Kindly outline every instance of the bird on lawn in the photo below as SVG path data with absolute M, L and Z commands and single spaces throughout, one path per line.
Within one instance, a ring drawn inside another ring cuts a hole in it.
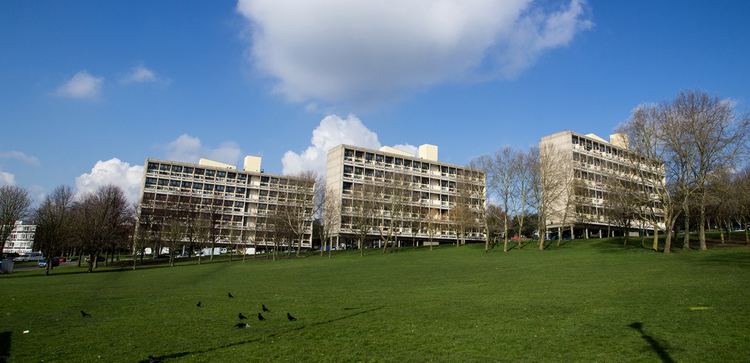
M 84 312 L 86 311 L 81 310 L 80 312 L 81 316 L 85 318 L 87 317 L 91 317 L 91 314 Z
M 270 312 L 269 308 L 268 310 L 267 308 L 263 303 L 262 305 L 262 311 L 265 312 Z
M 257 317 L 259 321 L 263 321 L 266 320 L 260 312 L 259 314 L 258 312 Z
M 228 294 L 229 299 L 230 298 L 233 298 L 234 297 L 231 293 L 230 291 Z
M 243 328 L 249 328 L 249 324 L 242 322 L 235 324 L 234 327 L 242 329 Z
M 200 301 L 195 305 L 200 308 L 201 306 L 202 308 L 202 305 Z
M 238 317 L 240 320 L 244 320 L 248 318 L 245 316 L 240 312 L 238 315 Z
M 290 321 L 296 321 L 297 319 L 289 313 L 287 313 L 287 319 Z

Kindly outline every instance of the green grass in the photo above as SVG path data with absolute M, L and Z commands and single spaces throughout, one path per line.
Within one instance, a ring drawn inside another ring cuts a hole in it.
M 750 346 L 750 247 L 717 247 L 705 252 L 679 250 L 667 256 L 632 247 L 623 247 L 618 240 L 570 241 L 560 248 L 539 252 L 531 245 L 504 254 L 496 249 L 485 255 L 482 246 L 446 247 L 412 250 L 382 255 L 372 250 L 365 258 L 349 252 L 330 258 L 310 257 L 277 261 L 254 261 L 150 268 L 134 271 L 79 273 L 76 267 L 60 268 L 46 278 L 37 270 L 0 277 L 3 294 L 0 306 L 0 331 L 12 331 L 11 361 L 63 361 L 134 362 L 150 356 L 191 362 L 279 360 L 295 361 L 658 361 L 658 349 L 676 361 L 748 361 Z M 253 318 L 263 302 L 272 310 L 266 323 L 251 319 L 249 329 L 233 329 L 239 311 Z M 627 325 L 641 321 L 646 338 Z M 285 320 L 287 310 L 300 319 L 294 323 Z M 80 318 L 79 309 L 92 313 L 92 318 Z M 705 310 L 689 310 L 697 306 L 710 307 Z M 200 299 L 204 308 L 194 306 Z M 226 297 L 229 290 L 236 298 Z

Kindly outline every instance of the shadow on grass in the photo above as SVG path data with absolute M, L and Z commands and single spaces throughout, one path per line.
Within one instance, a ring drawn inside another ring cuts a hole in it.
M 0 332 L 0 363 L 4 363 L 10 361 L 11 342 L 12 332 L 8 331 Z
M 241 345 L 256 343 L 268 338 L 272 338 L 292 332 L 299 331 L 308 327 L 312 327 L 327 324 L 355 317 L 356 316 L 376 311 L 385 307 L 383 306 L 379 306 L 331 319 L 317 322 L 306 325 L 301 325 L 293 328 L 287 329 L 261 337 L 240 341 L 218 346 L 201 350 L 179 352 L 160 356 L 150 356 L 150 357 L 140 361 L 140 363 L 147 363 L 154 360 L 159 361 L 163 360 L 183 357 L 194 354 L 201 354 Z M 355 308 L 344 308 L 347 309 L 357 309 Z
M 643 330 L 643 324 L 640 322 L 633 322 L 627 326 L 633 329 L 640 333 L 642 338 L 648 343 L 650 347 L 659 357 L 661 361 L 666 363 L 670 363 L 674 362 L 674 361 L 666 350 L 664 346 L 651 336 L 646 334 Z
M 750 269 L 750 248 L 743 251 L 729 252 L 725 252 L 708 255 L 698 261 L 698 263 L 710 265 L 737 266 L 747 269 Z

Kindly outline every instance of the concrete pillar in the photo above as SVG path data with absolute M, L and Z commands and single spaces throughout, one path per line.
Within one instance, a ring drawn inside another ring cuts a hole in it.
M 588 239 L 589 237 L 589 231 L 587 227 L 586 226 L 584 233 L 585 233 L 584 235 L 584 239 Z
M 599 229 L 598 237 L 601 239 L 602 237 L 602 231 L 603 230 Z
M 570 229 L 570 234 L 571 240 L 574 239 L 574 228 L 571 224 Z
M 561 240 L 562 238 L 562 228 L 560 227 L 558 227 L 558 240 Z

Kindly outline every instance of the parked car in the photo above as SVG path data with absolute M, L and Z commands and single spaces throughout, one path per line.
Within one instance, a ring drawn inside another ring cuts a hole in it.
M 54 258 L 52 258 L 51 263 L 52 263 L 52 267 L 56 267 L 60 265 L 60 259 L 56 257 Z M 47 263 L 46 260 L 42 260 L 38 262 L 38 265 L 41 269 L 42 268 L 46 267 Z

